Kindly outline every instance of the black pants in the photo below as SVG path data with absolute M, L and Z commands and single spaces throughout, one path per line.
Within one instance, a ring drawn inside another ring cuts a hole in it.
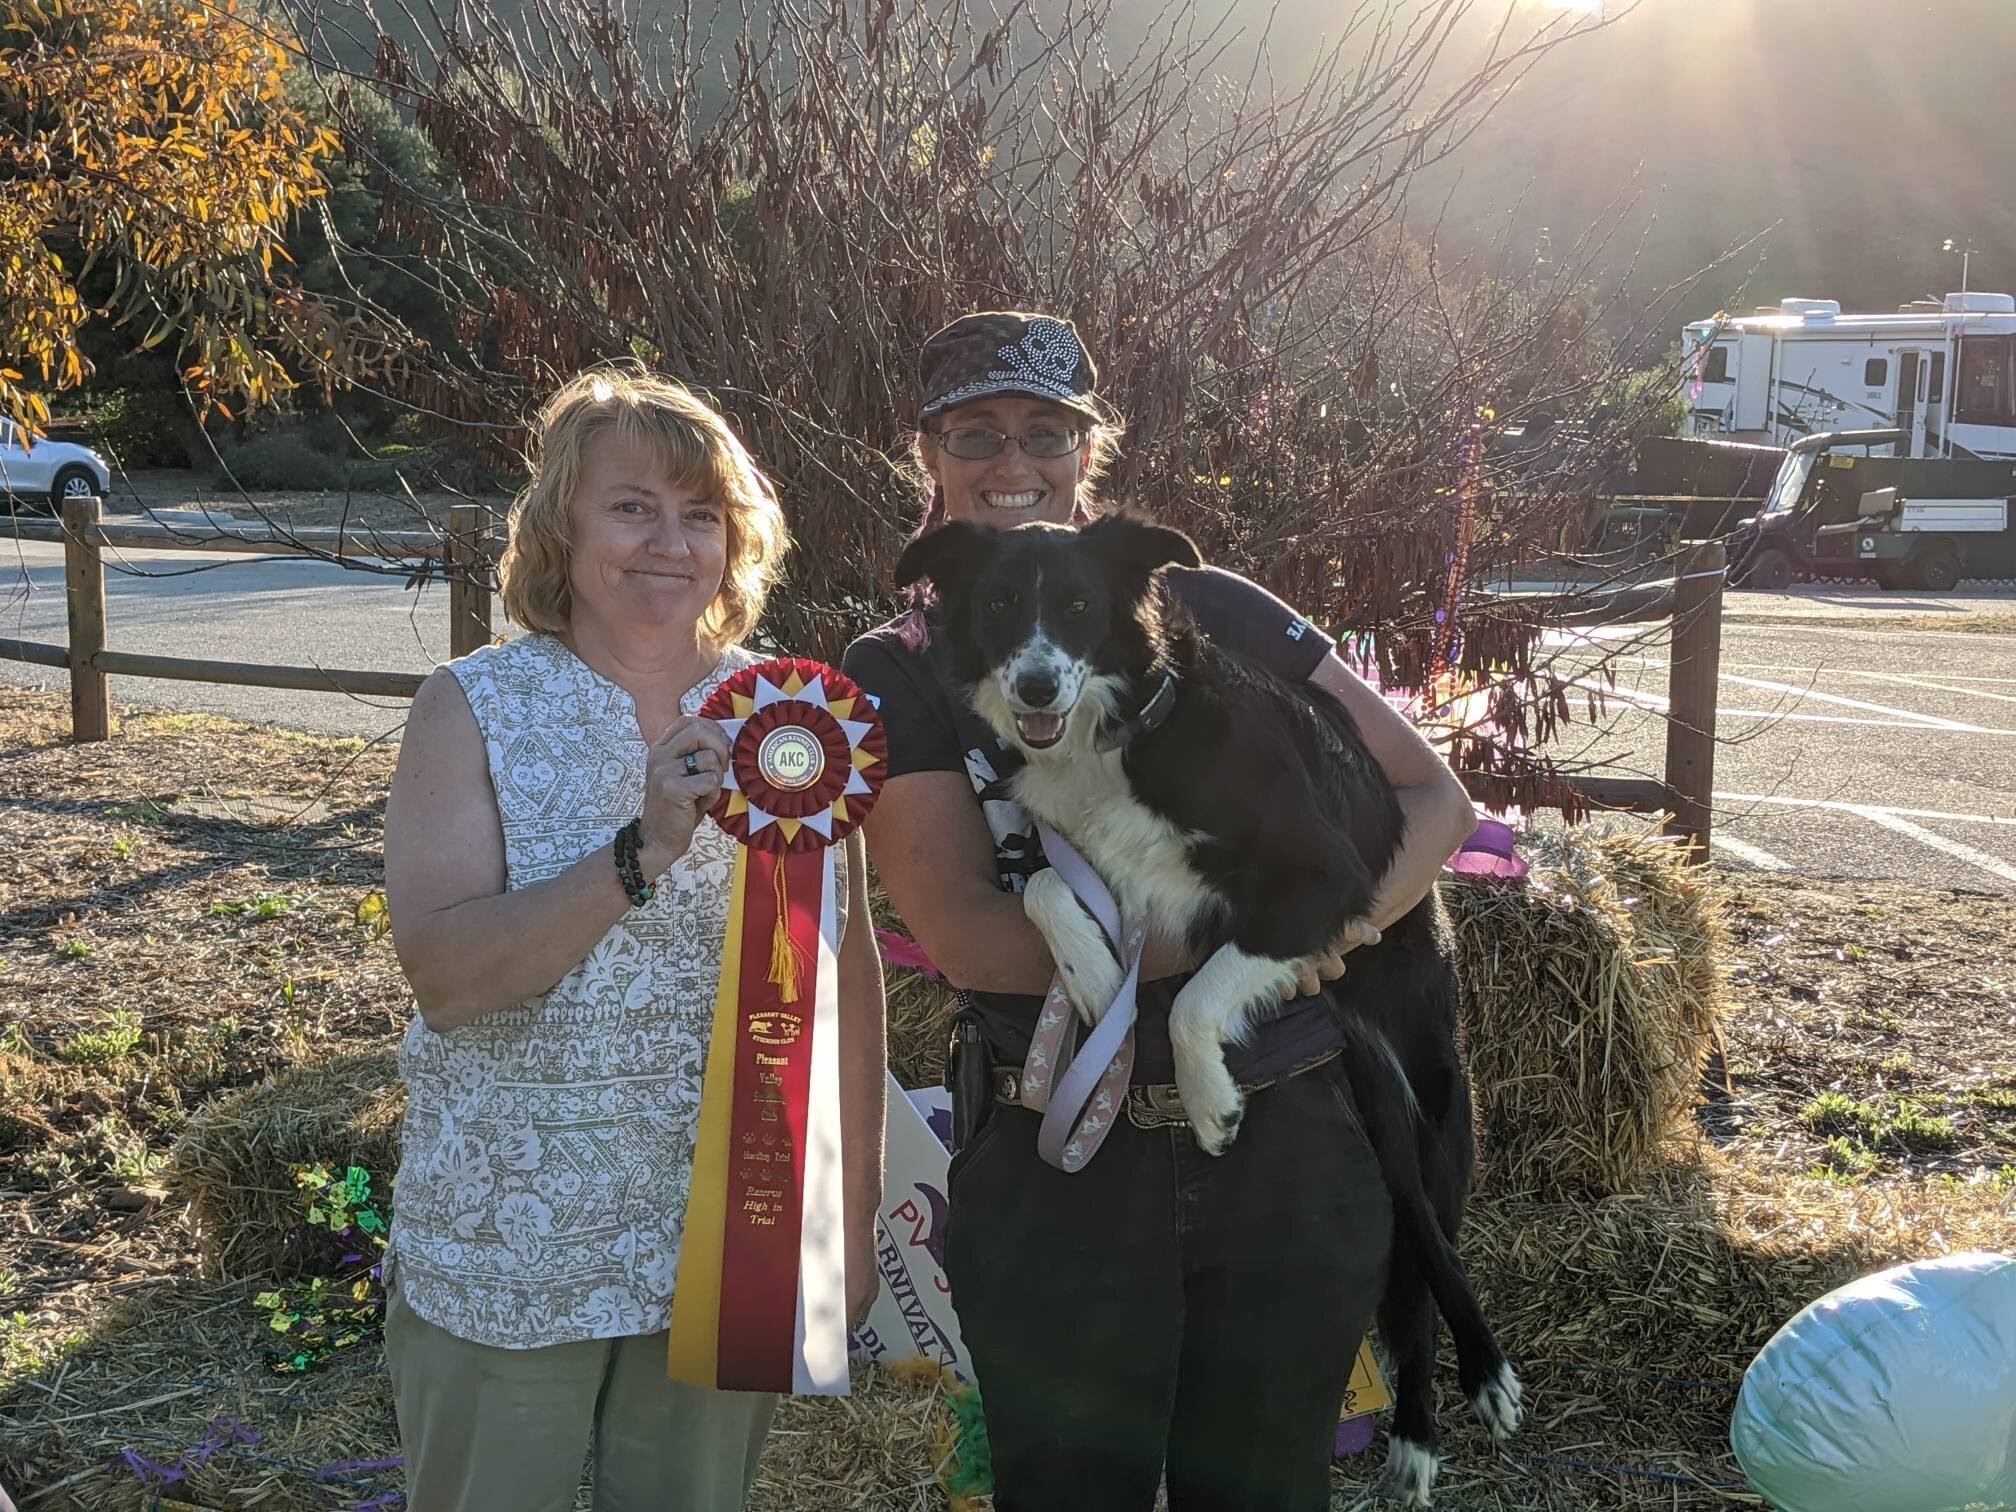
M 1320 1512 L 1327 1507 L 1335 1426 L 1358 1345 L 1383 1287 L 1392 1228 L 1391 1203 L 1335 1062 L 1252 1095 L 1239 1136 L 1221 1158 L 1202 1153 L 1188 1128 L 1139 1129 L 1122 1117 L 1085 1169 L 1069 1176 L 1041 1162 L 1034 1146 L 1039 1114 L 1003 1105 L 952 1164 L 945 1267 L 986 1412 L 999 1512 L 1149 1512 L 1166 1463 L 1171 1512 Z

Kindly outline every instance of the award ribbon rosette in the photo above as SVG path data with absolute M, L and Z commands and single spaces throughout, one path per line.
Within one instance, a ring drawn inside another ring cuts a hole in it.
M 699 713 L 719 721 L 731 741 L 731 758 L 712 817 L 739 844 L 671 1319 L 668 1366 L 671 1378 L 708 1388 L 816 1395 L 846 1393 L 848 1337 L 843 1269 L 838 1048 L 836 845 L 859 824 L 876 799 L 886 767 L 885 732 L 869 698 L 846 675 L 816 662 L 784 657 L 745 668 L 721 684 Z

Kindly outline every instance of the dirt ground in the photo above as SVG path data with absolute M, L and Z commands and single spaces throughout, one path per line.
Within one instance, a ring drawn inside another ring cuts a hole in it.
M 1957 1182 L 1990 1182 L 2016 1189 L 2016 966 L 2009 948 L 2016 936 L 2016 897 L 1956 889 L 1931 891 L 1875 882 L 1826 883 L 1776 875 L 1732 874 L 1728 913 L 1733 940 L 1726 1056 L 1730 1090 L 1704 1110 L 1704 1124 L 1718 1140 L 1768 1144 L 1777 1157 L 1850 1181 L 1910 1169 Z
M 395 752 L 196 716 L 128 712 L 116 741 L 81 748 L 66 744 L 67 706 L 54 696 L 0 689 L 0 1071 L 0 1464 L 10 1406 L 61 1388 L 65 1359 L 120 1301 L 193 1277 L 197 1252 L 180 1203 L 161 1183 L 166 1151 L 195 1108 L 221 1092 L 340 1051 L 393 1045 L 411 1012 L 389 939 L 377 928 L 382 804 Z M 2016 1187 L 2016 897 L 1866 883 L 1831 883 L 1730 873 L 1728 911 L 1733 938 L 1725 1084 L 1704 1105 L 1702 1126 L 1716 1145 L 1763 1160 L 1787 1182 L 1877 1188 L 1929 1178 L 1958 1187 Z M 223 1291 L 202 1306 L 244 1308 Z
M 170 1143 L 203 1099 L 342 1048 L 392 1041 L 410 1013 L 390 944 L 356 918 L 383 870 L 376 835 L 393 752 L 186 715 L 129 713 L 117 740 L 88 748 L 67 745 L 67 703 L 44 694 L 0 691 L 0 809 L 9 843 L 0 848 L 0 1383 L 58 1352 L 114 1299 L 192 1268 L 194 1245 L 158 1181 Z

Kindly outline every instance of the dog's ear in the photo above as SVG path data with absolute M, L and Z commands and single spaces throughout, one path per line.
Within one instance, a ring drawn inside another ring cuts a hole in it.
M 964 582 L 968 582 L 998 543 L 998 533 L 961 521 L 949 521 L 909 543 L 896 565 L 895 585 L 905 588 L 921 579 L 929 578 L 941 595 L 956 593 Z
M 1181 532 L 1128 512 L 1107 515 L 1082 530 L 1082 540 L 1112 565 L 1122 580 L 1142 584 L 1159 568 L 1170 565 L 1201 567 L 1202 557 L 1194 543 Z

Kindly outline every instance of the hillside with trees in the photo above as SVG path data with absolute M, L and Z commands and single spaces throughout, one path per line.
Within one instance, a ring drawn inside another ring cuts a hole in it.
M 1561 254 L 1620 201 L 1638 201 L 1602 262 L 1614 274 L 1635 255 L 1634 289 L 1664 288 L 1708 266 L 1732 246 L 1758 239 L 1705 278 L 1680 306 L 1687 319 L 1797 295 L 1839 299 L 1848 308 L 1882 310 L 1960 287 L 1961 258 L 1941 249 L 1947 238 L 1973 246 L 1971 288 L 2016 289 L 2016 201 L 2007 194 L 2006 144 L 2016 140 L 2016 95 L 2006 76 L 2016 52 L 2016 7 L 2007 0 L 1644 0 L 1619 21 L 1550 55 L 1505 99 L 1441 185 L 1417 185 L 1409 220 L 1419 233 L 1440 213 L 1446 243 L 1477 245 L 1497 238 L 1526 256 L 1538 245 Z

